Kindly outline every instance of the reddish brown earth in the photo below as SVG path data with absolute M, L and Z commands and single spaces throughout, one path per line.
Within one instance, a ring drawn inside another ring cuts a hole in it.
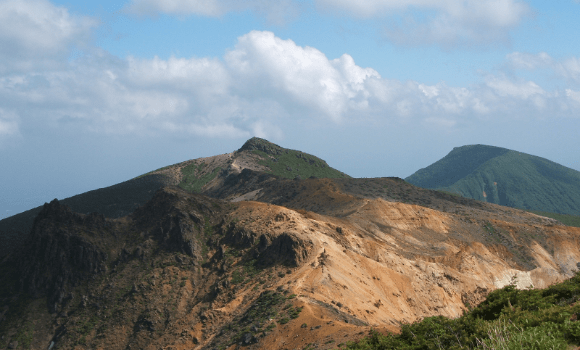
M 160 190 L 151 201 L 127 217 L 112 219 L 75 214 L 56 202 L 47 205 L 36 221 L 29 241 L 23 250 L 10 254 L 2 263 L 3 288 L 1 304 L 9 308 L 0 324 L 3 336 L 0 348 L 7 348 L 10 343 L 28 341 L 32 349 L 47 349 L 53 340 L 57 349 L 308 349 L 335 349 L 341 343 L 365 336 L 371 328 L 396 332 L 400 324 L 436 315 L 459 317 L 469 305 L 477 305 L 490 291 L 515 282 L 519 288 L 544 287 L 573 275 L 580 260 L 580 228 L 563 226 L 554 220 L 521 211 L 416 188 L 397 179 L 285 180 L 266 176 L 259 181 L 250 173 L 241 172 L 238 178 L 231 178 L 214 193 L 220 200 L 170 187 Z

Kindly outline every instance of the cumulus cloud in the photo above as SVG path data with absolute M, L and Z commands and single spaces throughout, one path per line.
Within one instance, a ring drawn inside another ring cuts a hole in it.
M 16 0 L 0 0 L 0 72 L 4 72 L 17 70 L 22 71 L 40 67 L 52 67 L 63 62 L 72 47 L 86 43 L 89 39 L 93 28 L 97 25 L 96 20 L 86 17 L 71 16 L 65 8 L 55 6 L 46 0 L 32 0 L 28 1 Z
M 300 6 L 295 1 L 289 0 L 280 0 L 276 1 L 266 0 L 248 0 L 244 1 L 234 0 L 132 0 L 126 8 L 128 12 L 138 15 L 155 15 L 161 13 L 181 16 L 188 15 L 195 15 L 211 17 L 220 17 L 229 12 L 244 11 L 249 10 L 263 16 L 271 23 L 282 24 L 294 18 L 298 15 Z
M 268 96 L 281 102 L 288 108 L 299 105 L 338 122 L 349 109 L 356 108 L 358 103 L 365 103 L 365 89 L 364 84 L 367 79 L 381 78 L 374 69 L 357 67 L 352 57 L 346 54 L 337 59 L 330 60 L 319 50 L 309 47 L 300 47 L 290 40 L 285 40 L 275 37 L 273 33 L 253 31 L 241 37 L 235 48 L 226 54 L 225 61 L 235 81 L 244 81 L 243 85 L 238 86 L 237 93 L 252 98 Z M 249 82 L 251 88 L 247 89 Z
M 483 82 L 467 87 L 453 87 L 442 83 L 431 85 L 413 81 L 402 81 L 385 78 L 373 69 L 358 66 L 349 54 L 331 60 L 316 48 L 299 46 L 291 40 L 284 40 L 267 31 L 253 31 L 238 38 L 238 42 L 222 58 L 181 58 L 177 57 L 144 59 L 132 58 L 120 59 L 103 52 L 95 52 L 70 62 L 64 61 L 62 69 L 39 69 L 0 75 L 0 125 L 0 135 L 19 134 L 23 125 L 34 127 L 72 128 L 96 133 L 192 135 L 221 138 L 244 138 L 254 135 L 270 138 L 282 138 L 286 127 L 297 123 L 338 124 L 359 123 L 371 120 L 377 122 L 412 122 L 443 129 L 458 128 L 481 117 L 510 117 L 525 114 L 527 118 L 543 115 L 548 111 L 553 115 L 577 115 L 580 98 L 577 90 L 547 91 L 535 82 L 506 75 L 490 75 Z M 517 67 L 529 69 L 546 64 L 555 64 L 552 59 L 542 54 L 536 56 L 514 53 L 505 59 Z M 562 62 L 571 77 L 575 71 L 574 60 Z

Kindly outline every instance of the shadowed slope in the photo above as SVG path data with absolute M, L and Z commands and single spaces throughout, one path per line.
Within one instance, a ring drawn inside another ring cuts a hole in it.
M 316 177 L 345 178 L 349 176 L 330 167 L 325 161 L 310 154 L 281 147 L 266 140 L 254 137 L 250 139 L 238 150 L 234 152 L 215 156 L 190 160 L 161 168 L 138 177 L 112 186 L 87 192 L 60 201 L 71 208 L 74 212 L 83 213 L 98 212 L 109 218 L 116 218 L 127 215 L 150 199 L 156 190 L 168 185 L 177 185 L 190 193 L 201 193 L 210 192 L 221 187 L 228 176 L 238 174 L 245 168 L 285 178 L 301 178 Z M 42 206 L 35 208 L 0 221 L 0 258 L 6 255 L 22 242 L 31 230 L 34 217 L 41 211 Z

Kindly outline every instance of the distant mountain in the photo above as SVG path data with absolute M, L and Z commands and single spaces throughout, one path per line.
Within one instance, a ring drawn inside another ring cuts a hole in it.
M 284 148 L 261 138 L 250 138 L 240 149 L 231 153 L 190 160 L 161 168 L 138 177 L 115 185 L 87 192 L 64 199 L 61 203 L 70 207 L 74 212 L 86 214 L 96 212 L 108 218 L 118 218 L 129 214 L 152 198 L 156 191 L 165 186 L 175 185 L 191 193 L 202 193 L 213 192 L 221 187 L 229 176 L 240 174 L 244 169 L 248 169 L 290 179 L 303 179 L 311 177 L 324 178 L 349 178 L 349 176 L 329 166 L 324 160 L 304 152 Z M 0 220 L 0 258 L 10 252 L 12 248 L 22 242 L 31 229 L 35 217 L 39 214 L 43 207 L 39 206 L 22 213 Z
M 443 190 L 458 194 L 465 197 L 516 208 L 535 210 L 565 214 L 580 215 L 580 172 L 574 170 L 543 158 L 503 148 L 484 145 L 469 145 L 454 149 L 442 159 L 406 178 L 407 182 L 423 188 Z

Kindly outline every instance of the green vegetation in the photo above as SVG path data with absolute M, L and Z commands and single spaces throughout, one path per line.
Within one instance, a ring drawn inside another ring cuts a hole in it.
M 580 216 L 560 214 L 548 212 L 530 210 L 528 211 L 538 215 L 539 215 L 555 219 L 559 221 L 563 224 L 569 226 L 580 227 Z
M 484 302 L 474 309 L 455 319 L 449 319 L 442 316 L 428 317 L 419 322 L 402 325 L 400 334 L 390 334 L 384 335 L 372 330 L 370 335 L 357 342 L 349 342 L 345 348 L 353 350 L 424 349 L 558 349 L 565 350 L 580 343 L 580 287 L 580 273 L 577 273 L 573 278 L 545 289 L 535 289 L 519 290 L 512 284 L 489 294 Z
M 250 151 L 258 155 L 262 158 L 258 163 L 269 168 L 271 173 L 277 176 L 293 179 L 298 176 L 303 179 L 311 177 L 326 178 L 349 178 L 349 176 L 333 168 L 329 167 L 325 161 L 312 155 L 299 151 L 286 149 L 268 141 L 260 138 L 254 137 L 246 142 L 238 151 Z
M 302 180 L 313 176 L 319 178 L 347 178 L 347 175 L 335 169 L 328 166 L 326 162 L 316 157 L 299 151 L 287 150 L 282 154 L 275 156 L 271 156 L 259 150 L 252 151 L 263 158 L 259 163 L 269 168 L 272 174 L 282 177 L 292 179 L 299 176 Z
M 18 341 L 19 344 L 22 349 L 29 349 L 31 345 L 33 339 L 34 331 L 34 325 L 31 321 L 27 321 L 20 327 L 19 327 L 16 335 L 13 340 L 14 341 Z
M 99 320 L 98 316 L 94 315 L 93 315 L 89 318 L 88 316 L 87 319 L 83 322 L 81 322 L 78 326 L 77 331 L 81 336 L 85 336 L 89 334 L 96 326 Z
M 185 190 L 189 192 L 193 192 L 197 193 L 201 192 L 202 187 L 215 178 L 221 169 L 222 168 L 218 167 L 209 172 L 204 173 L 205 163 L 201 163 L 198 167 L 195 163 L 193 163 L 181 168 L 182 180 L 178 186 Z
M 436 162 L 425 168 L 421 169 L 405 179 L 408 182 L 420 187 L 434 189 L 449 187 L 470 174 L 483 164 L 489 160 L 507 153 L 510 150 L 498 147 L 479 145 L 470 145 L 455 148 L 443 158 Z
M 438 190 L 438 192 L 444 193 L 449 195 L 458 197 L 462 197 L 461 194 L 454 192 L 452 192 L 444 190 Z
M 496 147 L 481 145 L 473 145 L 455 148 L 446 156 L 440 160 L 408 177 L 406 181 L 420 187 L 445 191 L 460 194 L 464 197 L 517 208 L 574 215 L 580 215 L 580 172 L 539 157 Z
M 241 269 L 236 270 L 232 272 L 232 278 L 231 282 L 234 284 L 240 284 L 240 283 L 244 284 L 260 273 L 263 270 L 255 266 L 257 262 L 256 260 L 250 260 L 245 263 Z
M 245 314 L 236 318 L 221 330 L 221 337 L 217 338 L 212 346 L 217 347 L 234 344 L 239 343 L 244 339 L 253 338 L 254 340 L 267 334 L 279 325 L 286 324 L 299 317 L 302 307 L 294 307 L 282 293 L 271 291 L 264 291 L 246 312 Z
M 244 282 L 245 279 L 242 273 L 238 270 L 234 271 L 233 270 L 231 282 L 233 284 L 238 284 Z

